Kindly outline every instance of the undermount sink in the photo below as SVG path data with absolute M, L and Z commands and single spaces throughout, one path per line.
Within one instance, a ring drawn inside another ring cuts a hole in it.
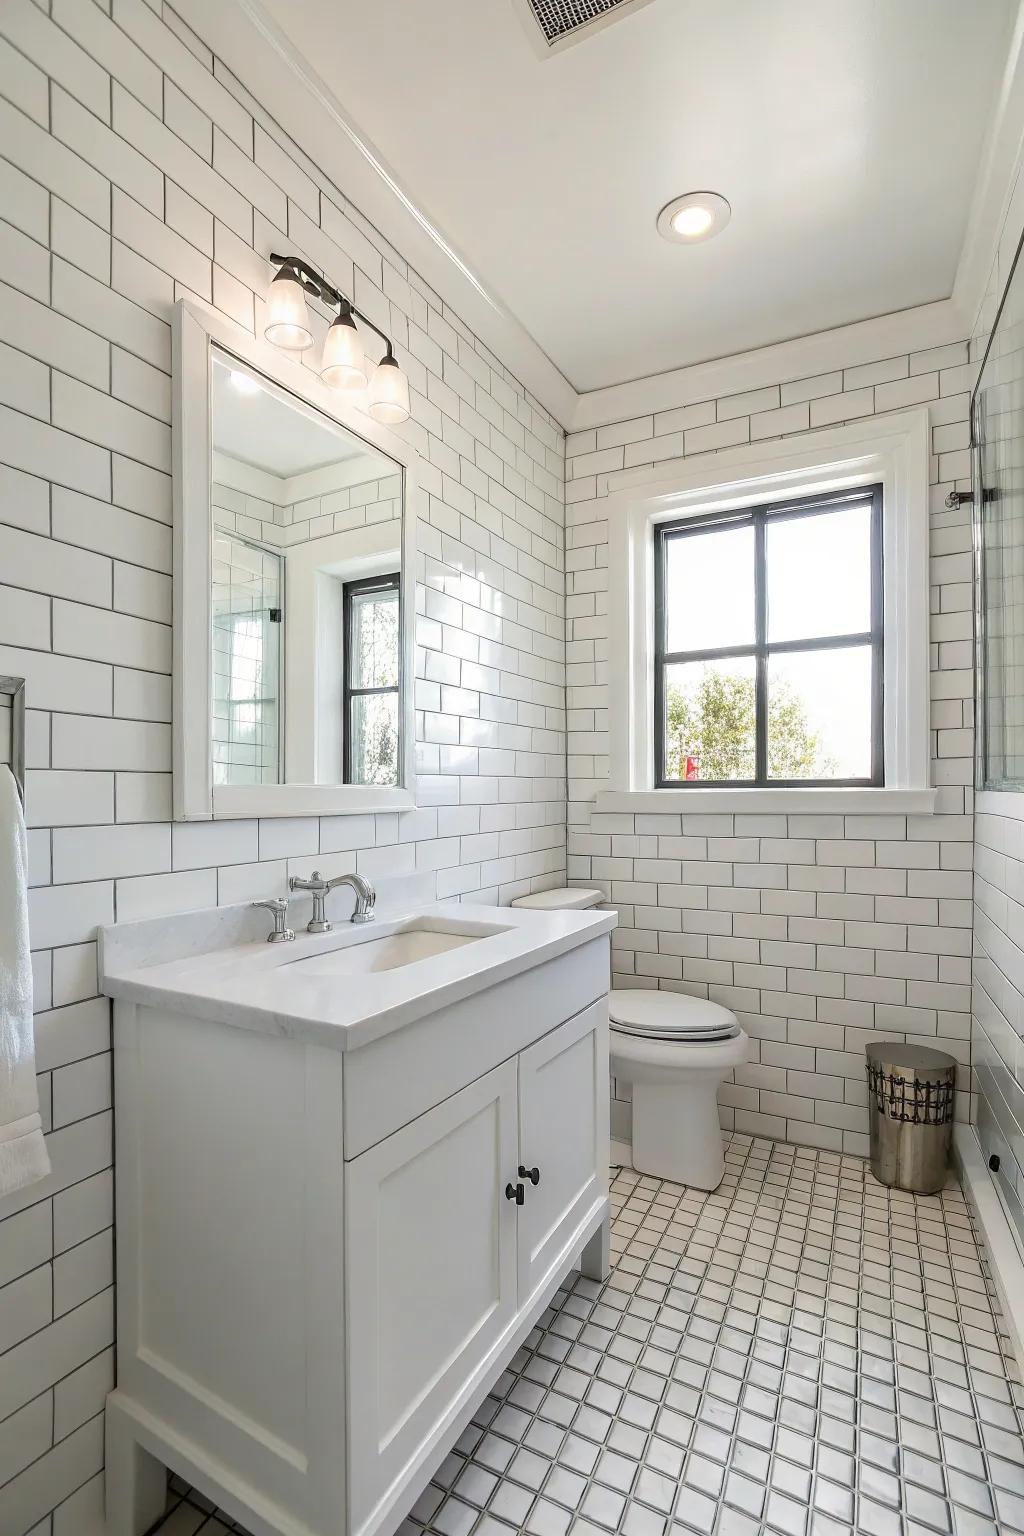
M 419 962 L 506 931 L 502 927 L 479 925 L 466 929 L 411 924 L 405 928 L 382 937 L 369 936 L 324 954 L 292 963 L 295 968 L 308 974 L 337 975 L 367 974 L 392 970 Z

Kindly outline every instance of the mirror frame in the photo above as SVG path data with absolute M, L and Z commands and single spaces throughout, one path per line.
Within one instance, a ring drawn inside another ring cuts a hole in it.
M 173 525 L 173 643 L 172 718 L 173 816 L 175 821 L 291 816 L 337 815 L 406 810 L 415 807 L 415 653 L 416 533 L 418 494 L 417 453 L 405 440 L 346 402 L 299 361 L 217 313 L 184 299 L 175 304 L 172 329 Z M 214 344 L 392 459 L 403 471 L 402 562 L 400 596 L 403 622 L 400 667 L 401 786 L 298 784 L 214 786 L 212 775 L 212 640 L 211 629 L 212 529 L 210 502 L 212 476 L 211 351 Z

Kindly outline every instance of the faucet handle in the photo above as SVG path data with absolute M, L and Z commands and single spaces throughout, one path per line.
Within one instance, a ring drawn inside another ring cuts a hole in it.
M 267 942 L 272 943 L 291 941 L 295 939 L 295 932 L 287 926 L 288 900 L 284 896 L 250 902 L 253 908 L 263 908 L 271 912 L 274 918 L 274 928 L 267 938 Z
M 291 876 L 289 880 L 289 889 L 293 891 L 298 890 L 311 892 L 325 895 L 330 888 L 329 882 L 324 881 L 319 871 L 315 869 L 308 880 L 298 876 Z

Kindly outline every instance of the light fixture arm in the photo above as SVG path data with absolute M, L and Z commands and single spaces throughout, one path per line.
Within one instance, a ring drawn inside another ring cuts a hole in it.
M 378 335 L 385 345 L 387 357 L 393 358 L 393 345 L 389 337 L 365 314 L 354 305 L 350 299 L 321 276 L 303 259 L 290 255 L 286 256 L 271 253 L 270 262 L 279 269 L 285 267 L 292 271 L 305 289 L 315 297 L 333 306 L 337 306 L 342 315 L 352 315 Z

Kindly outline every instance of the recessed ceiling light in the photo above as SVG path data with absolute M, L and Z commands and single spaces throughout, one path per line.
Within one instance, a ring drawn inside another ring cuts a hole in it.
M 246 394 L 254 394 L 260 391 L 260 386 L 258 381 L 248 374 L 238 370 L 232 370 L 230 376 L 232 384 L 239 393 Z
M 695 191 L 673 199 L 659 212 L 656 227 L 666 239 L 679 243 L 694 243 L 711 238 L 722 230 L 730 219 L 731 209 L 727 200 L 719 194 L 708 191 Z

